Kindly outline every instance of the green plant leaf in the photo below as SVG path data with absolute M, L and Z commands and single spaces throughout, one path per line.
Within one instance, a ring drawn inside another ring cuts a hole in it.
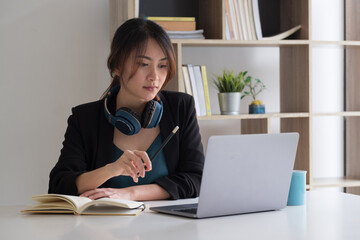
M 254 100 L 256 99 L 256 95 L 258 95 L 262 90 L 266 88 L 264 84 L 258 79 L 256 77 L 255 81 L 254 85 L 251 76 L 247 76 L 248 71 L 239 72 L 238 74 L 234 74 L 233 70 L 229 71 L 225 69 L 223 69 L 222 74 L 216 76 L 213 82 L 215 86 L 218 90 L 220 92 L 243 92 L 241 99 L 243 97 L 251 95 Z M 247 86 L 249 89 L 248 91 L 244 91 L 244 90 Z

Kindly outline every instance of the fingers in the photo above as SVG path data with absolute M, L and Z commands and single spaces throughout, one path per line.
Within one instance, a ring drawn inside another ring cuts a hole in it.
M 137 183 L 138 181 L 139 174 L 138 176 L 138 174 L 139 172 L 136 167 L 135 167 L 133 163 L 130 163 L 129 166 L 128 165 L 126 169 L 125 169 L 129 176 L 133 178 L 133 181 Z
M 144 168 L 145 168 L 146 171 L 150 171 L 152 170 L 152 166 L 150 158 L 149 158 L 147 153 L 143 151 L 134 151 L 134 153 L 138 156 L 139 156 L 143 163 L 142 163 Z
M 123 170 L 123 174 L 121 175 L 127 175 L 133 178 L 134 182 L 138 182 L 138 178 L 140 177 L 144 178 L 145 176 L 145 172 L 147 171 L 151 171 L 152 167 L 151 162 L 146 152 L 134 150 L 134 151 L 127 150 L 124 153 L 117 161 L 121 165 Z
M 95 189 L 87 191 L 80 195 L 80 197 L 87 197 L 93 200 L 106 197 L 110 198 L 112 194 L 110 190 L 109 192 L 106 188 L 97 188 L 99 189 Z
M 141 151 L 127 151 L 123 154 L 125 154 L 128 159 L 129 159 L 131 164 L 133 165 L 135 169 L 132 168 L 133 172 L 137 177 L 139 173 L 140 178 L 145 176 L 145 170 L 142 159 L 141 158 L 139 152 Z
M 93 200 L 101 198 L 109 198 L 122 199 L 133 200 L 130 191 L 126 188 L 122 189 L 106 188 L 99 188 L 95 189 L 87 191 L 80 195 L 80 197 L 87 197 L 92 200 Z
M 92 189 L 94 190 L 90 190 L 85 192 L 80 195 L 80 197 L 87 197 L 93 200 L 96 199 L 104 197 L 108 197 L 108 196 L 104 190 L 105 189 Z
M 135 178 L 138 178 L 138 172 L 139 172 L 136 166 L 133 162 L 133 160 L 129 159 L 129 160 L 125 162 L 125 164 L 124 169 L 126 174 L 124 175 L 127 175 L 131 176 L 134 180 L 135 182 Z

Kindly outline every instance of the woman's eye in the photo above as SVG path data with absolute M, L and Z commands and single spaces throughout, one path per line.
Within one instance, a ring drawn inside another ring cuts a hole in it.
M 148 66 L 148 64 L 143 62 L 140 62 L 139 65 L 143 67 Z
M 164 64 L 160 65 L 160 68 L 167 68 L 169 66 L 167 64 Z

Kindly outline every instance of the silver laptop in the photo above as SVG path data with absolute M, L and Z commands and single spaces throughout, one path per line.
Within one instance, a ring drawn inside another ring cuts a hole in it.
M 282 209 L 286 206 L 299 137 L 299 133 L 281 133 L 279 134 L 224 135 L 222 136 L 211 136 L 208 141 L 199 198 L 197 204 L 189 204 L 153 207 L 149 208 L 153 211 L 170 214 L 194 218 L 201 218 L 230 215 Z

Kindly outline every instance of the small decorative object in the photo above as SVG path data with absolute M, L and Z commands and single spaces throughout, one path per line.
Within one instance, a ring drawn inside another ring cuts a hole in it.
M 256 98 L 257 95 L 263 91 L 266 87 L 259 79 L 255 79 L 255 83 L 254 84 L 251 76 L 249 82 L 247 85 L 249 87 L 249 91 L 244 91 L 244 95 L 246 96 L 251 95 L 253 99 L 253 100 L 249 106 L 249 114 L 260 114 L 265 113 L 265 105 L 263 105 L 262 101 L 257 99 Z
M 245 78 L 246 72 L 240 72 L 239 74 L 235 75 L 233 71 L 229 71 L 223 70 L 223 75 L 217 75 L 215 80 L 213 82 L 219 92 L 218 95 L 220 110 L 222 115 L 236 115 L 240 114 L 240 104 L 241 100 L 244 96 L 241 94 L 244 88 L 248 83 L 251 79 L 249 77 Z

